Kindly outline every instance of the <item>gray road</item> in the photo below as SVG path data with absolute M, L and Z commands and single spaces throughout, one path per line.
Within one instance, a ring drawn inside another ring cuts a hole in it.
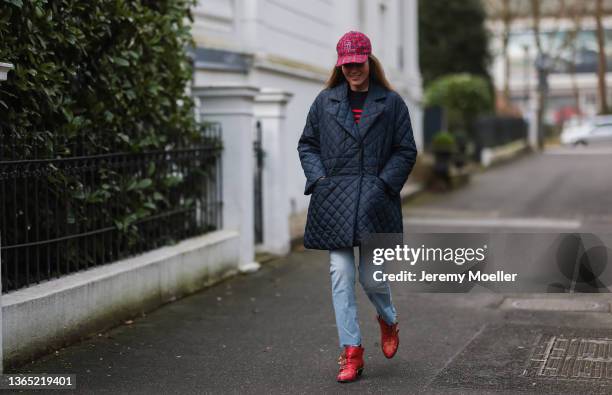
M 241 276 L 151 312 L 147 316 L 22 367 L 19 372 L 77 373 L 77 393 L 179 393 L 335 393 L 339 392 L 428 394 L 515 393 L 612 393 L 612 348 L 607 339 L 612 339 L 610 298 L 605 295 L 517 295 L 531 303 L 544 300 L 543 306 L 555 306 L 561 311 L 536 311 L 513 308 L 506 294 L 411 294 L 402 285 L 393 284 L 394 298 L 399 313 L 401 344 L 395 359 L 386 361 L 378 347 L 378 333 L 373 310 L 362 291 L 358 295 L 364 346 L 366 350 L 366 369 L 360 382 L 341 385 L 334 381 L 338 348 L 329 288 L 328 253 L 319 251 L 298 251 L 285 258 L 273 261 L 256 274 Z M 500 218 L 526 219 L 534 221 L 513 223 L 531 230 L 545 223 L 564 227 L 578 220 L 581 230 L 593 226 L 610 226 L 608 208 L 612 206 L 608 169 L 612 169 L 612 155 L 556 155 L 528 156 L 513 164 L 501 166 L 477 176 L 469 187 L 448 195 L 424 196 L 407 207 L 407 228 L 414 231 L 467 230 L 466 219 L 473 220 L 471 229 L 506 229 Z M 557 372 L 560 355 L 577 360 L 571 370 Z M 583 347 L 565 350 L 562 341 L 582 341 Z M 598 351 L 601 344 L 606 347 L 604 355 Z M 448 224 L 449 219 L 465 222 Z
M 500 165 L 474 177 L 469 187 L 458 190 L 450 194 L 426 195 L 407 208 L 407 230 L 422 231 L 428 222 L 418 220 L 424 217 L 445 218 L 448 223 L 438 222 L 435 227 L 446 225 L 450 229 L 458 227 L 468 231 L 474 228 L 485 231 L 494 228 L 506 230 L 534 230 L 547 229 L 572 232 L 577 226 L 583 232 L 612 232 L 612 149 L 582 148 L 556 148 L 547 150 L 544 154 L 525 156 L 509 165 Z M 459 219 L 471 219 L 463 222 Z
M 547 288 L 548 279 L 556 283 L 566 279 L 559 271 L 560 264 L 570 265 L 562 255 L 575 253 L 558 247 L 554 242 L 560 234 L 583 233 L 594 233 L 597 241 L 612 246 L 612 147 L 565 148 L 552 148 L 541 154 L 526 155 L 511 163 L 498 166 L 474 176 L 467 187 L 445 194 L 425 193 L 404 208 L 406 234 L 425 233 L 446 233 L 518 234 L 506 239 L 504 248 L 514 253 L 497 254 L 497 268 L 521 274 L 524 280 L 539 281 L 539 285 L 529 288 L 521 286 L 522 291 L 529 289 L 543 293 Z M 612 265 L 602 264 L 602 276 L 607 285 L 612 285 Z

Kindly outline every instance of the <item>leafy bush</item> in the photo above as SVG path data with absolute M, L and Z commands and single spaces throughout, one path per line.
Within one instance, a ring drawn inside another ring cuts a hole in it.
M 424 99 L 426 105 L 437 105 L 442 107 L 446 110 L 449 129 L 454 132 L 461 130 L 469 134 L 474 121 L 478 115 L 492 111 L 493 107 L 493 99 L 487 81 L 481 77 L 469 74 L 462 73 L 460 74 L 452 74 L 441 77 L 433 81 L 426 90 Z
M 450 133 L 445 131 L 441 131 L 434 135 L 431 145 L 432 151 L 437 152 L 443 152 L 452 153 L 456 151 L 456 140 L 454 136 Z
M 424 84 L 426 88 L 434 80 L 445 75 L 455 73 L 468 73 L 478 75 L 490 79 L 488 70 L 491 59 L 489 48 L 489 35 L 485 26 L 487 17 L 482 0 L 426 0 L 419 2 L 418 10 L 419 16 L 418 20 L 419 28 L 419 60 Z
M 185 90 L 192 76 L 192 67 L 186 50 L 192 43 L 189 24 L 191 0 L 30 0 L 0 0 L 0 61 L 13 63 L 15 68 L 0 86 L 0 173 L 8 168 L 7 160 L 49 159 L 98 156 L 97 161 L 79 162 L 79 168 L 59 168 L 51 163 L 37 170 L 38 175 L 21 178 L 2 207 L 6 213 L 17 213 L 3 233 L 3 240 L 13 244 L 37 240 L 35 218 L 39 218 L 39 227 L 51 230 L 45 237 L 54 238 L 115 227 L 122 250 L 109 257 L 115 259 L 131 251 L 147 237 L 137 222 L 173 211 L 185 212 L 211 193 L 205 190 L 205 180 L 214 179 L 215 157 L 197 156 L 187 163 L 183 153 L 171 162 L 167 153 L 175 148 L 211 146 L 219 147 L 219 141 L 206 136 L 193 117 L 193 102 Z M 97 258 L 78 250 L 59 252 L 57 260 L 71 267 L 95 262 Z M 153 151 L 162 153 L 143 165 L 143 159 L 100 159 L 100 155 L 118 153 L 144 154 Z M 175 240 L 180 235 L 170 233 L 180 222 L 168 217 L 168 227 L 162 230 Z M 24 198 L 38 192 L 40 186 L 43 198 L 31 199 Z M 92 247 L 94 251 L 104 249 L 103 245 Z M 188 234 L 185 224 L 180 234 Z
M 193 75 L 185 49 L 191 42 L 189 24 L 185 23 L 192 0 L 129 1 L 125 0 L 59 0 L 55 1 L 41 0 L 0 0 L 0 59 L 15 65 L 7 81 L 0 85 L 0 130 L 16 135 L 20 150 L 16 155 L 30 158 L 36 144 L 37 156 L 71 156 L 77 144 L 87 154 L 117 151 L 138 151 L 183 143 L 197 135 L 197 128 L 192 115 L 192 102 L 184 90 Z

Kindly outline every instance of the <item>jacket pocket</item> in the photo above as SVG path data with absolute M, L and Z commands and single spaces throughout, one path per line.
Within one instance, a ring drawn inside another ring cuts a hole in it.
M 317 189 L 324 188 L 327 186 L 329 186 L 330 181 L 328 176 L 325 176 L 325 177 L 318 179 L 315 183 L 313 192 L 317 190 Z
M 383 192 L 386 197 L 391 197 L 391 195 L 386 184 L 380 177 L 376 176 L 374 176 L 374 185 Z
M 324 211 L 326 206 L 329 205 L 328 197 L 329 197 L 331 187 L 331 183 L 329 177 L 324 178 L 320 179 L 315 183 L 310 203 L 314 216 L 318 216 L 320 212 Z

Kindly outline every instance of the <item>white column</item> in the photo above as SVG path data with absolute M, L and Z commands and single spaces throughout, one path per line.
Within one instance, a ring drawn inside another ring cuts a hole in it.
M 528 130 L 528 144 L 531 149 L 535 151 L 539 151 L 538 140 L 538 136 L 537 115 L 537 111 L 532 105 L 527 114 Z
M 407 104 L 410 110 L 414 137 L 418 149 L 421 150 L 423 146 L 422 110 L 421 106 L 422 94 L 422 82 L 419 63 L 418 36 L 418 0 L 407 0 L 402 5 L 404 26 L 403 31 L 404 36 L 402 40 L 404 45 L 403 57 L 404 71 L 407 81 L 408 93 Z
M 254 223 L 253 219 L 254 195 L 253 185 L 254 163 L 253 143 L 254 139 L 254 99 L 259 90 L 255 87 L 243 85 L 232 86 L 204 86 L 194 87 L 192 91 L 198 105 L 199 119 L 204 122 L 208 121 L 220 123 L 222 128 L 223 151 L 222 158 L 222 169 L 223 229 L 239 230 L 240 236 L 240 266 L 251 265 L 254 261 Z
M 1 281 L 0 283 L 0 374 L 4 373 L 3 372 L 3 348 L 2 327 L 3 326 L 2 319 L 2 292 Z M 13 69 L 13 65 L 8 63 L 4 63 L 0 62 L 0 82 L 6 80 L 8 72 Z M 2 243 L 2 236 L 0 233 L 0 248 Z M 1 276 L 1 255 L 0 257 L 0 278 Z
M 263 88 L 255 100 L 255 118 L 261 122 L 262 132 L 262 144 L 265 155 L 263 165 L 263 244 L 257 249 L 280 255 L 288 254 L 290 248 L 290 236 L 289 219 L 290 211 L 286 177 L 287 155 L 287 131 L 285 127 L 285 120 L 286 106 L 293 94 L 279 90 Z
M 404 65 L 405 69 L 411 78 L 418 79 L 420 85 L 421 76 L 420 75 L 419 57 L 418 38 L 418 0 L 409 0 L 404 2 L 403 7 L 404 17 L 403 15 L 404 27 L 403 31 L 404 33 L 403 41 L 405 46 L 404 49 Z

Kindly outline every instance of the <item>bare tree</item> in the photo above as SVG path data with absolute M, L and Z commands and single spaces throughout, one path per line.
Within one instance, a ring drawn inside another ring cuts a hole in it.
M 512 22 L 516 15 L 510 0 L 486 0 L 486 4 L 488 11 L 494 18 L 499 20 L 502 26 L 501 31 L 501 53 L 503 60 L 504 69 L 503 74 L 503 86 L 502 91 L 504 102 L 509 104 L 510 100 L 510 90 L 509 86 L 510 80 L 510 57 L 508 51 Z
M 544 86 L 547 76 L 547 71 L 544 66 L 543 61 L 544 52 L 542 45 L 540 26 L 541 16 L 541 0 L 531 0 L 531 8 L 533 21 L 533 25 L 532 25 L 539 63 L 538 68 L 538 89 L 536 115 L 537 133 L 537 141 L 539 149 L 543 149 L 544 144 L 543 137 L 543 118 L 547 96 L 547 87 Z
M 540 26 L 542 15 L 542 0 L 531 0 L 532 28 L 537 51 L 536 68 L 538 72 L 538 87 L 536 116 L 538 139 L 538 148 L 543 150 L 544 144 L 544 132 L 543 128 L 544 124 L 543 120 L 546 109 L 548 94 L 548 76 L 551 71 L 557 67 L 563 53 L 575 40 L 577 34 L 564 34 L 563 42 L 559 45 L 554 39 L 558 36 L 561 29 L 561 25 L 560 20 L 568 17 L 568 8 L 565 0 L 557 0 L 555 8 L 550 7 L 553 12 L 555 30 L 547 33 L 550 38 L 545 49 L 542 39 L 542 32 Z M 546 3 L 551 6 L 551 2 Z
M 510 91 L 509 87 L 510 73 L 510 59 L 508 51 L 508 45 L 510 36 L 510 32 L 512 20 L 512 14 L 510 8 L 510 0 L 502 0 L 501 19 L 503 24 L 502 41 L 502 49 L 504 61 L 504 71 L 503 94 L 505 100 L 508 104 L 510 101 Z
M 586 8 L 585 3 L 578 1 L 574 1 L 569 8 L 569 14 L 572 21 L 572 29 L 566 33 L 570 39 L 570 55 L 567 61 L 568 65 L 568 71 L 570 76 L 576 111 L 579 115 L 581 113 L 580 98 L 580 93 L 576 78 L 576 61 L 578 45 L 578 36 L 582 28 L 583 17 L 586 12 Z
M 602 22 L 603 12 L 603 0 L 596 0 L 595 18 L 596 22 L 596 32 L 598 48 L 598 84 L 599 106 L 599 113 L 604 114 L 608 112 L 607 100 L 606 77 L 607 65 L 606 65 L 605 42 L 604 30 Z

